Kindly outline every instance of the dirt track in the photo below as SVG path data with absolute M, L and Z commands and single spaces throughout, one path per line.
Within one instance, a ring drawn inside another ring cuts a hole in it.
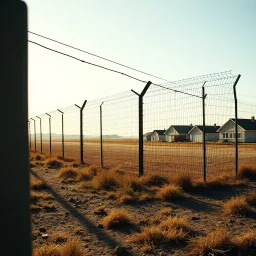
M 176 172 L 185 172 L 199 179 L 203 178 L 203 151 L 202 144 L 196 143 L 176 143 L 144 142 L 144 164 L 145 172 L 155 172 L 163 174 L 172 174 Z M 103 141 L 103 163 L 105 168 L 118 168 L 133 172 L 138 172 L 138 143 L 135 141 Z M 215 177 L 224 173 L 233 176 L 235 168 L 235 146 L 215 143 L 209 143 L 207 146 L 207 177 Z M 100 166 L 100 145 L 99 141 L 84 142 L 84 161 L 90 165 L 95 165 Z M 256 156 L 256 144 L 241 144 L 239 147 L 239 165 L 255 165 L 254 161 Z M 80 145 L 79 141 L 65 141 L 64 153 L 66 157 L 80 160 Z M 62 155 L 62 145 L 61 141 L 52 141 L 52 155 Z M 49 141 L 43 141 L 43 153 L 49 153 Z M 39 141 L 37 144 L 37 150 L 41 150 Z M 32 141 L 32 150 L 34 145 Z

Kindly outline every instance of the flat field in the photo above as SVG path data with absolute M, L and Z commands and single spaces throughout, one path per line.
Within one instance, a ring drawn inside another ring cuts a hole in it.
M 182 143 L 154 142 L 144 142 L 144 167 L 145 173 L 171 174 L 179 172 L 183 172 L 192 176 L 197 179 L 202 179 L 203 175 L 203 147 L 202 143 L 181 142 Z M 103 164 L 104 168 L 118 168 L 130 172 L 138 173 L 138 140 L 103 140 Z M 230 143 L 207 143 L 206 148 L 206 156 L 207 178 L 213 178 L 222 174 L 234 175 L 235 165 L 235 145 Z M 101 150 L 99 140 L 84 140 L 84 160 L 86 164 L 100 166 L 101 164 Z M 239 144 L 239 166 L 248 165 L 252 166 L 255 165 L 254 160 L 256 156 L 256 143 Z M 65 157 L 74 159 L 80 161 L 80 144 L 78 140 L 64 141 L 64 153 Z M 56 140 L 52 142 L 52 155 L 62 155 L 62 142 Z M 43 141 L 42 145 L 43 149 L 43 153 L 49 153 L 49 141 Z M 37 140 L 37 150 L 40 151 L 40 142 Z M 32 140 L 32 151 L 34 148 L 34 143 Z

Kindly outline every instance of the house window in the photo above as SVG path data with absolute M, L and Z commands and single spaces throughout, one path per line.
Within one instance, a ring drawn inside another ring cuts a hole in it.
M 226 133 L 223 133 L 223 137 L 225 140 L 226 136 Z
M 241 138 L 241 133 L 238 133 L 238 138 Z
M 230 138 L 232 138 L 232 133 L 230 133 Z

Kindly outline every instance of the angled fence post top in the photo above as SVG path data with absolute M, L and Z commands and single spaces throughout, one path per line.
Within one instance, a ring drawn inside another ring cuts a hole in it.
M 51 115 L 47 113 L 44 114 L 49 115 L 47 116 L 51 117 Z
M 58 111 L 62 114 L 64 114 L 64 112 L 58 109 L 56 110 Z
M 141 94 L 138 93 L 132 89 L 131 90 L 131 91 L 140 97 L 143 97 L 148 89 L 149 87 L 152 83 L 151 81 L 148 81 L 146 85 L 142 91 Z

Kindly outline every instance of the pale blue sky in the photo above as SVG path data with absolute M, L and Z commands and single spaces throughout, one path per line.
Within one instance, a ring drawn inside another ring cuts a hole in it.
M 234 74 L 241 74 L 242 76 L 238 85 L 238 92 L 245 95 L 240 95 L 239 99 L 254 102 L 256 98 L 243 96 L 248 95 L 256 97 L 256 0 L 250 0 L 139 0 L 78 0 L 74 1 L 60 0 L 26 0 L 29 13 L 29 30 L 66 43 L 85 50 L 172 81 L 201 75 L 229 70 Z M 144 85 L 131 79 L 90 66 L 45 50 L 33 45 L 29 44 L 29 116 L 39 115 L 48 111 L 67 106 L 75 103 L 81 105 L 83 101 L 97 98 L 132 89 L 140 92 Z M 120 67 L 47 41 L 35 36 L 30 35 L 29 39 L 89 61 L 125 72 L 142 79 L 160 83 L 161 81 Z

